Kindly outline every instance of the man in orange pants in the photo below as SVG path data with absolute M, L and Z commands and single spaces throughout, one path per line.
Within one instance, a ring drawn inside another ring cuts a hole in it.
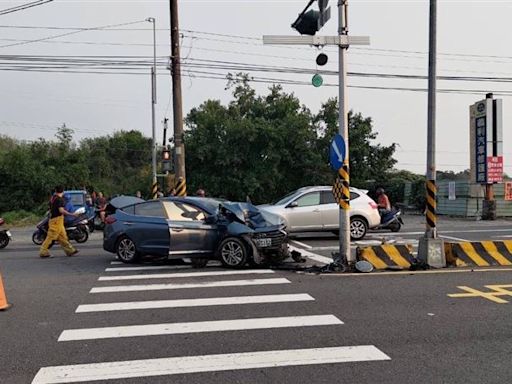
M 65 203 L 63 197 L 63 192 L 64 190 L 62 186 L 57 186 L 55 189 L 55 193 L 50 202 L 50 210 L 49 229 L 46 238 L 41 247 L 39 253 L 41 258 L 46 258 L 50 257 L 49 248 L 53 241 L 58 241 L 61 246 L 64 250 L 67 256 L 71 256 L 75 255 L 79 252 L 69 243 L 64 224 L 64 216 L 66 215 L 77 216 L 77 214 L 71 213 L 64 209 Z

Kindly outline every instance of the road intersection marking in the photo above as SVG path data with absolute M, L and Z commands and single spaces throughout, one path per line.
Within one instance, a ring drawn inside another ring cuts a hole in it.
M 467 293 L 460 293 L 448 294 L 449 297 L 456 298 L 481 297 L 496 303 L 502 304 L 509 303 L 509 301 L 503 299 L 499 296 L 512 296 L 512 284 L 507 284 L 503 285 L 485 285 L 485 288 L 492 290 L 487 292 L 481 291 L 470 287 L 464 286 L 459 286 L 457 287 Z

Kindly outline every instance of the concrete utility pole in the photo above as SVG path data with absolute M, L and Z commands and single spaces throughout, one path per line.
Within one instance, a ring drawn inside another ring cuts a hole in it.
M 429 25 L 429 73 L 428 88 L 427 147 L 426 197 L 426 230 L 423 238 L 420 238 L 418 252 L 418 258 L 432 267 L 438 268 L 446 266 L 443 241 L 437 238 L 436 218 L 436 197 L 437 195 L 435 155 L 436 151 L 436 79 L 437 73 L 436 69 L 437 51 L 437 0 L 430 0 Z
M 152 96 L 151 95 L 152 103 L 152 172 L 153 176 L 152 179 L 152 183 L 151 194 L 152 198 L 156 198 L 157 188 L 157 154 L 156 133 L 155 110 L 155 106 L 157 102 L 156 91 L 156 69 L 157 71 L 156 62 L 156 22 L 155 18 L 151 17 L 145 20 L 153 24 L 153 66 L 151 70 L 151 82 L 152 90 L 151 88 Z
M 335 256 L 334 263 L 342 264 L 343 260 L 347 261 L 349 265 L 353 264 L 355 261 L 351 254 L 350 247 L 350 220 L 349 215 L 350 203 L 349 180 L 349 140 L 348 117 L 348 105 L 346 87 L 347 76 L 346 59 L 346 51 L 349 45 L 339 45 L 339 95 L 338 99 L 339 105 L 339 134 L 345 139 L 346 154 L 343 167 L 339 169 L 339 175 L 342 181 L 342 190 L 345 197 L 345 201 L 339 205 L 340 209 L 339 214 L 339 254 Z M 348 27 L 347 23 L 348 17 L 347 13 L 348 9 L 348 0 L 338 0 L 338 32 L 339 36 L 348 36 Z
M 182 100 L 181 75 L 180 54 L 180 39 L 178 17 L 178 0 L 170 0 L 171 41 L 171 71 L 173 90 L 172 88 L 173 98 L 173 114 L 174 130 L 175 158 L 176 162 L 175 167 L 176 177 L 185 179 L 186 175 L 185 164 L 185 151 L 183 139 L 183 123 Z

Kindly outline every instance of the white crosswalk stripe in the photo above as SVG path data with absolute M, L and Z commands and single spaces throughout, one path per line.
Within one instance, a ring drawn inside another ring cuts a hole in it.
M 326 364 L 367 361 L 378 361 L 391 360 L 388 356 L 372 345 L 363 346 L 338 347 L 265 351 L 211 355 L 178 357 L 85 364 L 43 368 L 39 371 L 32 384 L 50 384 L 83 382 L 101 380 L 123 379 L 204 372 L 213 372 L 276 367 Z
M 80 305 L 76 311 L 78 313 L 116 311 L 144 309 L 171 308 L 197 307 L 208 306 L 237 305 L 257 304 L 268 303 L 277 303 L 307 301 L 314 301 L 313 297 L 307 294 L 279 294 L 275 295 L 244 296 L 232 297 L 224 297 L 208 298 L 192 299 L 170 300 L 158 300 L 148 301 L 89 304 Z
M 165 265 L 163 266 L 155 266 L 133 267 L 121 267 L 107 268 L 106 267 L 105 272 L 121 272 L 140 271 L 163 270 L 171 270 L 188 269 L 192 269 L 192 266 L 188 265 Z
M 284 278 L 272 278 L 270 279 L 261 279 L 239 280 L 220 281 L 196 283 L 191 283 L 175 284 L 171 283 L 167 284 L 155 284 L 137 285 L 119 286 L 97 287 L 91 289 L 90 293 L 124 292 L 144 291 L 161 290 L 187 289 L 196 288 L 206 288 L 223 287 L 244 286 L 261 285 L 282 284 L 287 284 L 292 282 Z
M 240 270 L 222 271 L 202 272 L 180 273 L 156 274 L 141 274 L 137 275 L 115 276 L 103 276 L 98 279 L 98 281 L 108 281 L 131 280 L 157 279 L 178 278 L 196 277 L 217 276 L 239 275 L 250 274 L 273 274 L 274 270 L 264 269 L 258 270 Z
M 313 316 L 302 316 L 280 317 L 259 318 L 232 320 L 206 321 L 181 323 L 151 324 L 97 328 L 66 330 L 61 333 L 58 341 L 69 341 L 114 338 L 180 334 L 243 330 L 265 329 L 297 327 L 328 325 L 339 325 L 344 323 L 332 315 L 315 315 Z
M 273 270 L 266 269 L 248 270 L 203 270 L 180 271 L 191 267 L 186 265 L 173 266 L 147 266 L 106 268 L 109 274 L 99 277 L 100 282 L 135 280 L 144 282 L 156 279 L 191 279 L 191 281 L 180 283 L 122 285 L 93 287 L 89 292 L 97 297 L 109 293 L 140 292 L 165 291 L 199 288 L 200 297 L 192 297 L 155 300 L 108 302 L 79 305 L 75 312 L 85 319 L 89 318 L 86 314 L 110 312 L 110 317 L 106 317 L 109 326 L 93 327 L 84 327 L 63 330 L 57 341 L 80 347 L 80 342 L 97 341 L 96 348 L 107 342 L 114 343 L 121 338 L 168 337 L 184 334 L 198 335 L 206 333 L 227 335 L 233 332 L 280 329 L 300 329 L 304 327 L 338 327 L 345 323 L 333 314 L 312 314 L 288 313 L 292 307 L 288 306 L 286 316 L 279 312 L 285 303 L 316 302 L 314 297 L 306 293 L 289 293 L 237 296 L 204 297 L 207 288 L 224 289 L 228 292 L 238 292 L 236 287 L 253 286 L 269 287 L 292 283 L 284 277 L 220 280 L 231 276 L 275 274 Z M 388 356 L 373 345 L 322 347 L 304 349 L 264 350 L 237 353 L 201 354 L 201 343 L 194 348 L 198 355 L 186 356 L 149 358 L 142 360 L 110 361 L 43 367 L 35 376 L 32 384 L 49 384 L 100 381 L 140 378 L 146 384 L 149 377 L 206 372 L 214 372 L 294 366 L 390 360 Z M 170 310 L 181 308 L 199 317 L 186 322 L 164 322 L 160 323 L 140 321 L 134 325 L 116 324 L 115 312 L 139 311 Z M 254 316 L 237 316 L 237 312 L 229 312 L 231 317 L 204 321 L 209 317 L 207 310 L 221 306 L 242 306 L 250 311 L 253 305 L 256 311 Z M 258 305 L 272 304 L 265 309 L 265 317 L 259 317 Z M 168 273 L 158 273 L 159 270 L 176 270 Z M 140 271 L 140 274 L 123 274 L 131 271 Z M 217 281 L 209 281 L 208 277 L 216 277 Z M 111 275 L 112 272 L 121 272 L 117 275 Z M 269 316 L 267 311 L 276 311 Z M 223 343 L 219 343 L 220 353 Z M 331 260 L 323 257 L 324 262 Z M 94 321 L 97 317 L 89 317 Z

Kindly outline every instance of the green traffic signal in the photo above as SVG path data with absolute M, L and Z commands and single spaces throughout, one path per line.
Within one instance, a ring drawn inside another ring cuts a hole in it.
M 315 74 L 312 78 L 312 85 L 315 87 L 320 87 L 323 83 L 323 79 L 320 74 Z

